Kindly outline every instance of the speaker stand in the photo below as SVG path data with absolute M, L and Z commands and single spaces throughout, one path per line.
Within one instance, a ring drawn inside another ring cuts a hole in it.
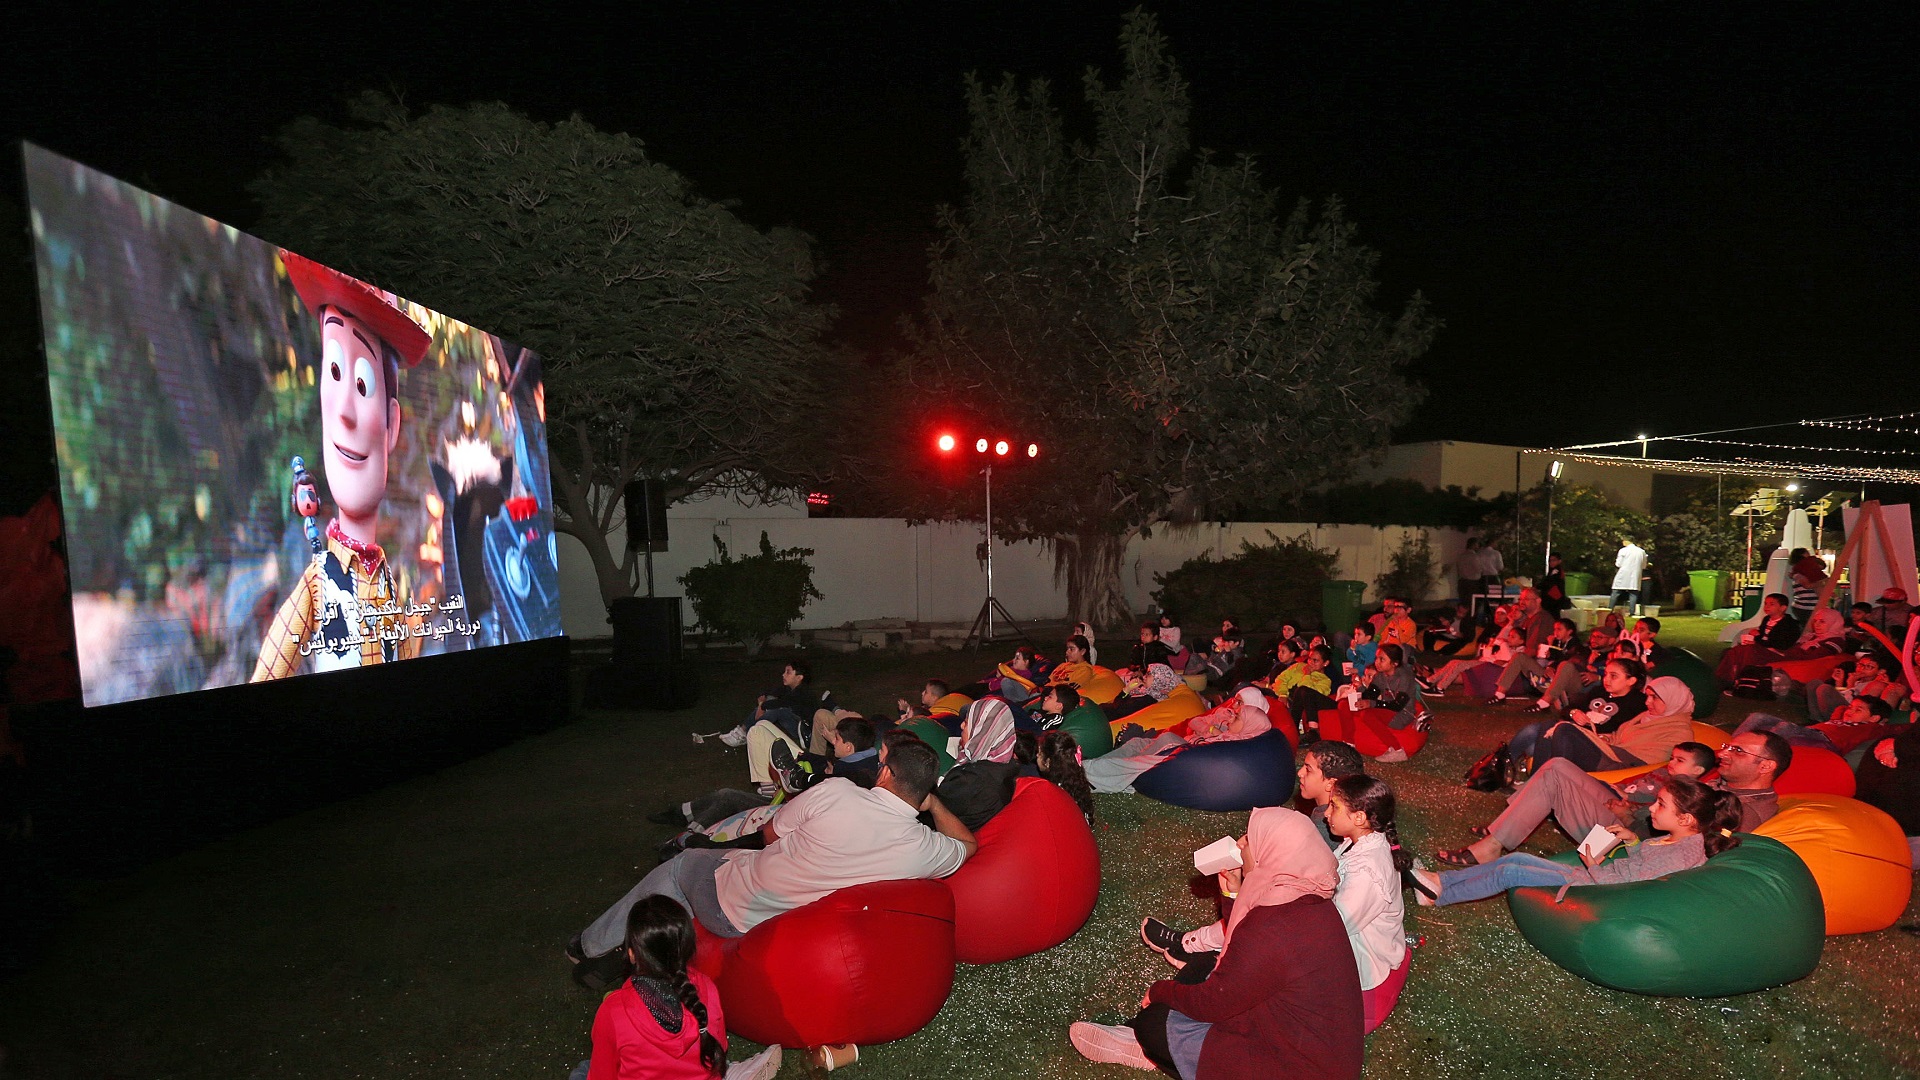
M 999 640 L 993 629 L 993 617 L 995 613 L 1014 631 L 1017 638 L 1030 646 L 1033 641 L 1018 627 L 1018 623 L 995 597 L 990 594 L 983 601 L 982 606 L 977 614 L 963 648 L 976 649 L 983 644 Z

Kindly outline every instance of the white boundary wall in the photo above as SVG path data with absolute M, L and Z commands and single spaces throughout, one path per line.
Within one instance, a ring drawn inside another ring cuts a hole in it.
M 670 512 L 670 549 L 654 555 L 657 594 L 684 595 L 678 576 L 717 557 L 716 536 L 735 557 L 756 553 L 763 529 L 775 548 L 813 548 L 814 583 L 825 597 L 808 605 L 795 629 L 823 629 L 861 620 L 897 618 L 921 622 L 968 622 L 976 616 L 985 594 L 987 576 L 975 550 L 983 534 L 979 523 L 936 523 L 913 526 L 900 519 L 812 518 L 794 515 L 793 509 L 728 507 L 723 517 L 698 503 Z M 1300 523 L 1231 523 L 1155 529 L 1150 539 L 1135 539 L 1123 562 L 1124 586 L 1134 611 L 1148 609 L 1155 577 L 1206 551 L 1219 558 L 1237 554 L 1242 540 L 1266 544 L 1268 531 L 1284 539 L 1307 532 L 1318 546 L 1340 549 L 1338 577 L 1367 583 L 1367 600 L 1374 600 L 1373 580 L 1388 568 L 1390 555 L 1410 528 Z M 995 540 L 994 581 L 996 597 L 1017 619 L 1064 619 L 1067 605 L 1065 589 L 1055 587 L 1052 552 L 1039 542 L 1008 544 Z M 605 610 L 583 545 L 563 534 L 558 538 L 563 625 L 570 637 L 608 637 Z M 1441 571 L 1431 595 L 1442 598 L 1453 593 L 1453 568 L 1467 535 L 1456 529 L 1427 529 Z M 689 626 L 695 619 L 689 603 L 684 610 Z

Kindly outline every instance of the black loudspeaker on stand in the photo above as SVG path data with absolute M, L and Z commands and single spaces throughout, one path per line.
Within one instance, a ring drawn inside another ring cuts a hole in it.
M 594 674 L 588 689 L 588 700 L 596 707 L 670 709 L 688 708 L 697 703 L 699 692 L 697 669 L 683 657 L 681 597 L 632 597 L 615 600 L 610 606 L 609 620 L 613 628 L 613 653 L 607 666 Z

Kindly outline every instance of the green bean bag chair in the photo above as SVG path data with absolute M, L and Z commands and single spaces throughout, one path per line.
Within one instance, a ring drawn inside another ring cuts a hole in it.
M 1093 759 L 1108 753 L 1113 747 L 1112 734 L 1109 721 L 1098 704 L 1084 703 L 1063 715 L 1060 728 L 1072 735 L 1081 748 L 1084 759 Z
M 1697 655 L 1683 648 L 1669 648 L 1666 657 L 1649 673 L 1651 677 L 1678 677 L 1688 688 L 1694 699 L 1693 718 L 1700 719 L 1711 715 L 1722 700 L 1722 691 L 1712 667 Z
M 1556 906 L 1554 888 L 1511 889 L 1507 899 L 1518 930 L 1533 946 L 1563 968 L 1605 987 L 1647 995 L 1713 997 L 1746 993 L 1798 980 L 1816 969 L 1825 941 L 1825 914 L 1819 888 L 1805 863 L 1781 842 L 1742 833 L 1740 845 L 1709 860 L 1707 865 L 1651 881 L 1572 888 Z M 1554 856 L 1559 861 L 1577 865 L 1575 852 Z
M 947 751 L 949 732 L 938 721 L 923 717 L 899 725 L 901 730 L 911 732 L 934 749 L 939 760 L 939 772 L 943 775 L 955 765 L 955 760 Z

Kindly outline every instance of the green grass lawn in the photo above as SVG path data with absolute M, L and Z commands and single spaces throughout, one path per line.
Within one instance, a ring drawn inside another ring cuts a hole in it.
M 596 998 L 569 982 L 561 944 L 641 875 L 669 830 L 646 823 L 645 813 L 714 786 L 744 781 L 743 752 L 691 745 L 688 733 L 726 727 L 755 692 L 773 684 L 778 663 L 711 665 L 702 706 L 684 713 L 584 713 L 577 722 L 453 768 L 232 837 L 119 880 L 77 886 L 77 909 L 38 966 L 0 987 L 0 1035 L 13 1077 L 560 1077 L 584 1055 Z M 1819 971 L 1796 985 L 1725 1000 L 1654 999 L 1607 991 L 1564 973 L 1520 939 L 1502 902 L 1410 913 L 1409 929 L 1426 935 L 1398 1010 L 1368 1042 L 1368 1077 L 1867 1077 L 1920 1075 L 1920 937 L 1898 930 L 1830 940 Z M 1193 813 L 1131 796 L 1099 796 L 1097 834 L 1104 862 L 1100 902 L 1084 930 L 1055 950 L 1007 964 L 960 968 L 951 1000 L 927 1030 L 895 1044 L 865 1048 L 855 1074 L 874 1077 L 1127 1076 L 1131 1071 L 1081 1061 L 1066 1040 L 1074 1019 L 1119 1020 L 1167 969 L 1134 935 L 1143 913 L 1195 925 L 1209 914 L 1186 890 L 1192 848 L 1244 827 L 1245 815 Z M 1420 853 L 1464 842 L 1466 825 L 1491 818 L 1500 800 L 1459 786 L 1469 763 L 1522 721 L 1519 709 L 1493 710 L 1442 700 L 1436 739 L 1415 761 L 1377 769 L 1402 795 L 1401 837 Z M 986 662 L 968 653 L 914 657 L 816 657 L 820 684 L 852 703 L 879 708 L 934 674 L 970 676 Z M 1670 619 L 1670 638 L 1688 645 L 1705 636 L 1699 619 Z M 1562 849 L 1566 840 L 1543 830 L 1538 851 Z M 799 1054 L 788 1054 L 784 1077 L 806 1073 Z M 1767 927 L 1754 925 L 1753 947 L 1767 947 Z

